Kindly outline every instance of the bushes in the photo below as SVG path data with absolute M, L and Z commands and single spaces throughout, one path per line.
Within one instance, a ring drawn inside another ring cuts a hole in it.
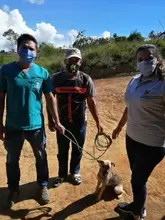
M 130 74 L 136 71 L 136 63 L 134 55 L 136 50 L 140 45 L 148 43 L 152 43 L 157 45 L 160 50 L 162 57 L 165 57 L 165 40 L 160 40 L 138 41 L 127 41 L 125 40 L 121 41 L 117 41 L 113 39 L 104 44 L 95 46 L 91 45 L 86 47 L 82 50 L 83 60 L 81 69 L 86 72 L 94 78 L 104 78 L 120 74 L 121 73 Z M 52 74 L 55 72 L 59 71 L 64 68 L 64 61 L 63 63 L 64 55 L 64 50 L 60 48 L 55 48 L 50 45 L 46 46 L 47 45 L 43 44 L 39 52 L 39 56 L 35 62 L 44 67 Z M 4 54 L 0 54 L 0 63 L 7 63 L 12 61 L 16 59 L 16 55 Z

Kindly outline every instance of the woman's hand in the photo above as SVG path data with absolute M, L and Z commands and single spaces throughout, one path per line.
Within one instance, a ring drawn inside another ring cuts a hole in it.
M 119 135 L 122 129 L 122 126 L 119 126 L 119 125 L 113 130 L 112 135 L 112 139 L 116 139 Z

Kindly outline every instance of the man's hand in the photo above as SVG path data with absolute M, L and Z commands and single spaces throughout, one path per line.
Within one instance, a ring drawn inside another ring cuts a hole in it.
M 62 134 L 66 133 L 65 132 L 65 128 L 60 122 L 56 124 L 55 122 L 51 120 L 51 121 L 48 122 L 48 124 L 49 130 L 53 132 L 57 130 Z
M 65 128 L 60 122 L 55 125 L 57 130 L 62 134 L 66 133 L 65 132 Z
M 0 125 L 0 140 L 3 141 L 4 141 L 4 135 L 5 129 L 3 125 Z
M 103 129 L 101 125 L 99 124 L 101 123 L 97 123 L 96 126 L 97 126 L 98 134 L 101 134 L 103 131 Z
M 54 121 L 49 121 L 48 123 L 48 127 L 50 131 L 54 132 L 56 129 L 56 127 Z

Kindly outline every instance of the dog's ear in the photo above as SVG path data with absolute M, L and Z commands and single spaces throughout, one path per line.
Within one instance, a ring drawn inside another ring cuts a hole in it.
M 97 161 L 101 167 L 103 165 L 103 161 L 101 160 L 97 160 Z
M 111 165 L 115 167 L 115 163 L 113 162 L 111 162 Z

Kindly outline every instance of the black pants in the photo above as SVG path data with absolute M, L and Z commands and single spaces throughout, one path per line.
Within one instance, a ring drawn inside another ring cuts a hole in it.
M 78 148 L 73 142 L 72 145 L 72 149 L 70 165 L 70 174 L 78 174 L 80 170 L 80 164 L 82 156 L 82 150 L 84 145 L 86 134 L 86 129 L 87 123 L 85 122 L 81 127 L 74 124 L 66 123 L 64 124 L 65 128 L 72 132 L 81 148 Z M 64 136 L 57 131 L 57 135 L 58 151 L 58 155 L 57 155 L 59 166 L 59 170 L 58 174 L 60 178 L 61 177 L 65 178 L 68 174 L 68 161 L 69 153 L 70 141 Z M 71 135 L 66 131 L 67 136 L 69 136 L 71 140 L 75 141 Z
M 31 144 L 36 160 L 37 181 L 41 187 L 47 186 L 48 184 L 48 178 L 49 174 L 48 167 L 46 149 L 45 150 L 46 144 L 46 138 L 44 129 L 39 129 L 27 131 L 6 131 L 6 135 L 4 143 L 5 147 L 7 151 L 7 157 L 6 168 L 7 172 L 8 186 L 9 190 L 14 190 L 14 191 L 19 187 L 20 175 L 19 161 L 22 148 L 25 139 Z
M 133 210 L 135 215 L 139 215 L 141 214 L 145 204 L 147 191 L 146 193 L 146 185 L 147 181 L 153 170 L 160 162 L 164 157 L 165 155 L 165 148 L 161 147 L 153 147 L 142 144 L 133 140 L 127 135 L 126 136 L 126 148 L 132 174 L 131 182 L 132 186 L 133 194 Z

